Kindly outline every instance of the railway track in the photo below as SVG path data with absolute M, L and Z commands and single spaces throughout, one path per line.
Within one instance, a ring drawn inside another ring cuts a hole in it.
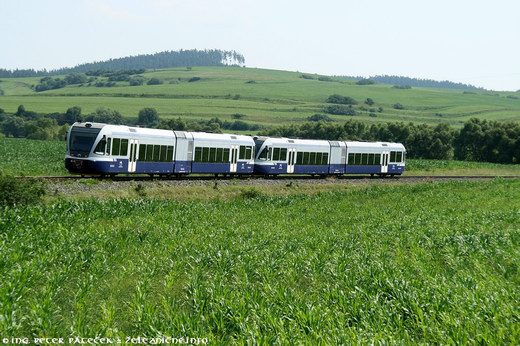
M 328 177 L 322 177 L 303 175 L 283 175 L 270 177 L 260 176 L 249 176 L 243 177 L 237 176 L 233 177 L 227 176 L 186 176 L 170 177 L 148 176 L 143 175 L 131 176 L 115 176 L 77 175 L 68 175 L 64 176 L 18 176 L 17 179 L 36 179 L 48 181 L 70 181 L 86 179 L 91 179 L 107 181 L 208 181 L 239 180 L 307 180 L 326 179 L 349 180 L 406 180 L 424 181 L 437 180 L 486 180 L 499 178 L 504 179 L 520 179 L 519 175 L 507 176 L 480 176 L 476 175 L 454 176 L 441 176 L 437 175 L 419 176 L 410 175 L 389 177 L 354 176 Z

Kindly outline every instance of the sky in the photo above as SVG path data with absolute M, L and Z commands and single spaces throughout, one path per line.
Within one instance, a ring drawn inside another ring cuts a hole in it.
M 236 50 L 245 56 L 246 66 L 332 75 L 368 76 L 373 75 L 398 75 L 466 83 L 490 89 L 515 91 L 520 89 L 520 0 L 250 0 L 0 0 L 0 68 L 14 69 L 19 68 L 49 69 L 74 66 L 78 64 L 132 55 L 184 49 L 211 49 Z

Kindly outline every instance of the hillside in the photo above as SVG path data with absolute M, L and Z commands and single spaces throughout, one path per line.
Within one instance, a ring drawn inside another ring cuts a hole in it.
M 40 78 L 18 78 L 0 79 L 0 108 L 13 113 L 21 103 L 29 110 L 41 113 L 63 112 L 69 107 L 78 105 L 86 115 L 99 107 L 107 107 L 120 111 L 124 116 L 136 117 L 139 110 L 145 107 L 155 107 L 162 118 L 175 117 L 194 119 L 208 119 L 214 117 L 229 121 L 234 113 L 244 114 L 241 120 L 266 126 L 297 123 L 306 121 L 308 117 L 318 113 L 325 114 L 324 108 L 331 105 L 324 102 L 332 93 L 354 98 L 358 103 L 354 107 L 358 116 L 328 115 L 334 120 L 340 122 L 353 118 L 367 122 L 400 121 L 435 124 L 444 122 L 457 127 L 472 117 L 491 120 L 510 121 L 520 121 L 520 93 L 508 93 L 476 91 L 472 92 L 455 90 L 425 88 L 397 89 L 389 85 L 356 85 L 354 80 L 345 80 L 309 75 L 302 79 L 302 73 L 237 67 L 194 67 L 147 71 L 141 75 L 145 82 L 155 77 L 164 84 L 130 86 L 128 81 L 117 81 L 110 87 L 94 86 L 107 81 L 107 77 L 97 77 L 89 83 L 69 85 L 64 88 L 39 92 L 35 92 L 31 87 L 39 83 Z M 376 102 L 370 106 L 363 103 L 368 97 Z M 394 109 L 396 103 L 402 104 L 403 109 Z

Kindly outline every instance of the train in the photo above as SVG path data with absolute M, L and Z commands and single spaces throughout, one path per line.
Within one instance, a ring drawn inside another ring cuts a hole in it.
M 112 176 L 120 174 L 146 174 L 152 176 L 180 176 L 192 174 L 210 174 L 228 176 L 249 176 L 253 175 L 274 176 L 291 174 L 321 176 L 338 176 L 352 174 L 361 174 L 381 177 L 402 175 L 405 170 L 406 149 L 402 143 L 379 142 L 341 141 L 278 138 L 268 137 L 167 130 L 89 122 L 77 122 L 72 125 L 67 133 L 67 150 L 65 158 L 65 167 L 72 174 Z

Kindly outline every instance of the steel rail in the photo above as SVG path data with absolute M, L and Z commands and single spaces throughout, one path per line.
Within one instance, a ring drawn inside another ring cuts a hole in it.
M 168 176 L 128 175 L 107 176 L 91 175 L 77 175 L 55 176 L 17 176 L 18 179 L 35 179 L 52 181 L 92 179 L 110 181 L 207 181 L 230 180 L 234 179 L 241 180 L 257 179 L 274 180 L 313 180 L 322 179 L 353 180 L 375 180 L 380 181 L 391 180 L 395 181 L 400 180 L 455 180 L 498 179 L 520 179 L 520 176 L 516 175 L 493 176 L 489 175 L 438 175 L 416 176 L 412 175 L 396 176 L 392 177 L 388 176 L 384 177 L 363 175 L 330 176 L 292 175 L 287 174 L 267 177 L 258 175 L 244 176 L 220 176 L 208 175 L 200 176 L 196 175 L 180 176 Z

